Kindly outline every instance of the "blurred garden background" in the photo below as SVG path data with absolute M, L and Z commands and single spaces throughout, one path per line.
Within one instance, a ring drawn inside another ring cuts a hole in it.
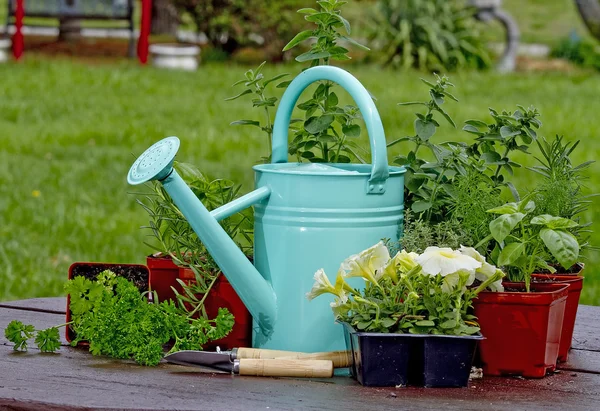
M 34 297 L 62 295 L 69 265 L 76 261 L 143 263 L 152 250 L 146 244 L 148 232 L 140 228 L 148 223 L 148 215 L 136 201 L 146 189 L 128 186 L 125 179 L 132 161 L 148 146 L 166 136 L 177 135 L 183 142 L 177 160 L 191 163 L 210 176 L 231 180 L 242 185 L 241 193 L 251 190 L 253 182 L 252 166 L 269 154 L 265 133 L 256 127 L 229 125 L 238 119 L 261 120 L 262 109 L 254 107 L 248 97 L 225 101 L 244 89 L 231 85 L 244 77 L 246 71 L 267 61 L 262 71 L 266 78 L 289 72 L 290 79 L 311 64 L 293 60 L 311 45 L 281 52 L 297 32 L 312 27 L 296 9 L 319 7 L 314 0 L 248 1 L 159 0 L 155 4 L 150 44 L 173 42 L 179 38 L 199 44 L 201 63 L 196 71 L 165 70 L 127 58 L 128 38 L 80 38 L 57 41 L 56 35 L 33 31 L 25 34 L 25 53 L 19 61 L 0 62 L 0 301 Z M 351 71 L 375 97 L 389 141 L 414 134 L 415 109 L 396 103 L 430 98 L 421 78 L 435 82 L 434 72 L 447 75 L 455 86 L 451 91 L 460 102 L 447 101 L 444 107 L 457 126 L 443 125 L 431 139 L 437 142 L 452 140 L 471 142 L 474 136 L 461 129 L 469 118 L 492 122 L 488 109 L 516 111 L 517 105 L 537 107 L 543 125 L 536 133 L 550 140 L 559 134 L 569 141 L 581 141 L 571 157 L 575 164 L 597 159 L 600 152 L 600 44 L 583 23 L 574 0 L 503 0 L 502 7 L 519 25 L 521 45 L 514 72 L 500 72 L 494 68 L 502 52 L 505 33 L 499 22 L 478 22 L 472 13 L 455 15 L 468 2 L 427 0 L 413 1 L 413 11 L 432 10 L 436 13 L 394 15 L 403 1 L 363 0 L 342 5 L 343 15 L 352 27 L 351 38 L 372 48 L 369 52 L 345 42 L 352 60 L 331 63 Z M 591 247 L 585 251 L 586 277 L 581 302 L 600 306 L 600 253 Z M 592 197 L 587 211 L 580 216 L 581 222 L 593 222 L 590 244 L 600 246 L 600 198 Z M 584 194 L 600 193 L 600 163 L 592 163 L 585 172 Z M 513 179 L 523 195 L 540 183 L 524 167 L 515 169 Z M 401 143 L 389 148 L 389 163 L 408 149 Z M 26 24 L 44 23 L 57 29 L 58 19 L 25 18 Z M 521 153 L 515 158 L 525 166 L 537 165 L 533 155 Z M 418 30 L 418 25 L 444 27 L 437 32 L 425 30 L 418 37 L 405 36 Z M 7 0 L 0 0 L 0 24 L 6 22 Z M 280 97 L 284 89 L 275 87 L 277 81 L 268 88 L 269 96 Z M 364 128 L 357 145 L 369 148 Z M 134 19 L 138 28 L 140 7 L 136 7 Z M 350 103 L 349 97 L 338 92 L 341 102 Z M 463 28 L 450 39 L 451 27 Z M 529 151 L 540 156 L 534 143 Z M 511 201 L 509 190 L 502 195 Z

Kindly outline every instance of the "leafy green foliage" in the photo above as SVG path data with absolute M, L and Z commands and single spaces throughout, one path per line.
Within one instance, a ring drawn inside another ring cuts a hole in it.
M 495 263 L 506 268 L 510 281 L 525 281 L 528 292 L 532 275 L 538 268 L 556 272 L 549 264 L 553 258 L 567 270 L 576 263 L 579 256 L 580 247 L 575 236 L 569 231 L 577 227 L 578 223 L 572 220 L 546 214 L 536 215 L 537 208 L 535 202 L 528 199 L 515 203 L 509 203 L 487 211 L 498 216 L 488 224 L 490 235 L 483 240 L 478 246 L 493 240 L 486 248 L 493 251 L 491 257 L 497 256 Z
M 565 59 L 583 67 L 589 67 L 600 71 L 600 49 L 596 43 L 585 39 L 582 39 L 577 36 L 572 35 L 561 40 L 551 51 L 550 56 L 552 57 Z
M 281 53 L 282 39 L 288 38 L 298 27 L 293 18 L 293 11 L 302 5 L 305 0 L 281 0 L 264 2 L 264 0 L 173 0 L 174 5 L 180 10 L 187 13 L 191 18 L 198 32 L 205 33 L 212 47 L 230 54 L 243 47 L 256 45 L 256 33 L 260 33 L 260 42 L 262 47 L 273 60 L 281 60 Z
M 483 43 L 479 29 L 474 17 L 475 8 L 468 8 L 465 0 L 378 0 L 378 13 L 372 16 L 373 26 L 371 39 L 379 43 L 385 58 L 385 64 L 404 68 L 415 67 L 420 69 L 433 71 L 452 70 L 468 67 L 485 68 L 490 65 L 489 55 Z
M 394 163 L 405 167 L 405 207 L 413 212 L 413 224 L 406 227 L 405 231 L 409 244 L 416 250 L 421 250 L 431 245 L 447 244 L 452 247 L 456 245 L 438 236 L 431 235 L 435 231 L 440 232 L 445 228 L 453 237 L 463 241 L 463 245 L 476 245 L 489 234 L 488 226 L 492 219 L 486 210 L 501 205 L 500 195 L 502 187 L 508 187 L 517 199 L 519 194 L 506 176 L 513 174 L 513 169 L 521 166 L 511 158 L 516 151 L 527 152 L 529 146 L 537 137 L 536 129 L 540 128 L 539 113 L 534 108 L 526 109 L 520 106 L 514 113 L 489 109 L 493 122 L 489 124 L 479 120 L 467 120 L 463 130 L 476 136 L 472 144 L 451 141 L 437 144 L 430 139 L 441 125 L 439 119 L 453 126 L 454 122 L 444 106 L 448 99 L 458 103 L 457 98 L 447 90 L 454 85 L 445 77 L 436 76 L 436 82 L 423 81 L 429 88 L 430 101 L 400 102 L 401 106 L 424 106 L 424 112 L 415 114 L 414 135 L 398 138 L 387 145 L 407 143 L 412 146 L 405 155 L 396 156 Z M 443 221 L 446 226 L 435 227 Z M 427 149 L 428 153 L 423 154 L 421 148 Z
M 134 359 L 138 364 L 150 366 L 158 364 L 164 355 L 163 346 L 171 340 L 176 341 L 172 350 L 185 349 L 201 350 L 206 342 L 224 337 L 231 331 L 235 318 L 225 309 L 219 309 L 217 317 L 211 321 L 205 315 L 195 316 L 196 310 L 191 312 L 182 308 L 183 304 L 179 300 L 179 306 L 171 300 L 150 304 L 133 283 L 107 270 L 100 274 L 95 281 L 79 277 L 69 280 L 64 288 L 70 295 L 72 322 L 37 332 L 32 325 L 25 325 L 19 321 L 12 321 L 5 330 L 5 337 L 15 344 L 14 350 L 27 350 L 27 340 L 35 336 L 35 342 L 41 352 L 55 352 L 60 346 L 58 327 L 70 325 L 76 333 L 76 337 L 72 342 L 72 346 L 83 340 L 89 342 L 89 351 L 94 355 L 104 355 L 121 359 Z
M 30 325 L 26 325 L 19 321 L 13 319 L 8 325 L 5 330 L 5 337 L 9 341 L 15 344 L 14 350 L 21 350 L 26 351 L 28 347 L 27 340 L 33 337 L 35 330 L 34 326 Z
M 452 219 L 435 223 L 432 223 L 419 218 L 415 218 L 415 214 L 410 209 L 406 209 L 405 214 L 403 235 L 400 241 L 402 248 L 408 251 L 420 253 L 424 252 L 427 247 L 434 245 L 441 247 L 447 247 L 457 249 L 462 245 L 471 243 L 472 240 L 468 232 L 458 219 Z
M 585 177 L 584 173 L 594 161 L 587 161 L 575 166 L 571 159 L 573 151 L 578 147 L 579 141 L 572 143 L 565 141 L 563 137 L 558 135 L 550 143 L 545 139 L 538 140 L 537 143 L 541 156 L 535 157 L 539 164 L 528 169 L 541 175 L 544 179 L 535 187 L 533 198 L 536 204 L 538 214 L 548 214 L 569 219 L 574 219 L 579 225 L 572 231 L 582 248 L 588 246 L 588 239 L 591 232 L 588 228 L 591 223 L 581 224 L 580 219 L 581 215 L 587 210 L 593 195 L 583 195 Z
M 235 96 L 225 99 L 229 101 L 235 100 L 246 95 L 253 95 L 252 106 L 263 110 L 264 116 L 264 122 L 253 120 L 238 120 L 231 123 L 231 125 L 241 125 L 258 127 L 266 134 L 268 143 L 268 155 L 262 158 L 264 162 L 269 162 L 271 157 L 272 147 L 273 120 L 269 109 L 275 107 L 278 97 L 268 97 L 265 95 L 267 86 L 287 76 L 287 73 L 282 73 L 268 79 L 264 77 L 262 70 L 266 62 L 264 62 L 254 70 L 250 69 L 246 71 L 245 78 L 234 83 L 232 87 L 244 84 L 244 90 Z M 290 82 L 281 82 L 277 84 L 278 89 L 284 87 Z
M 194 272 L 196 281 L 191 294 L 207 294 L 220 273 L 220 269 L 194 231 L 160 183 L 154 182 L 149 184 L 152 189 L 152 193 L 146 196 L 144 200 L 136 200 L 147 212 L 150 218 L 148 226 L 144 227 L 149 230 L 153 241 L 146 244 L 154 249 L 168 255 L 180 266 L 190 268 Z M 189 187 L 208 210 L 213 210 L 232 201 L 238 197 L 241 186 L 235 185 L 232 181 L 224 179 L 212 179 L 203 174 L 194 165 L 176 162 L 174 166 Z M 252 250 L 253 219 L 251 210 L 246 209 L 221 221 L 221 226 L 247 254 L 251 254 Z
M 339 106 L 339 96 L 334 92 L 335 86 L 331 81 L 320 82 L 310 99 L 299 103 L 297 107 L 304 112 L 304 119 L 295 119 L 293 123 L 302 123 L 294 131 L 293 139 L 289 146 L 289 154 L 301 161 L 339 163 L 348 163 L 355 159 L 364 163 L 365 161 L 360 151 L 366 152 L 355 140 L 362 134 L 361 126 L 354 123 L 361 118 L 358 108 L 352 105 Z M 309 51 L 303 53 L 296 57 L 296 62 L 309 62 L 309 67 L 328 64 L 333 60 L 343 61 L 349 59 L 349 50 L 338 43 L 343 42 L 364 50 L 369 49 L 349 37 L 351 30 L 350 23 L 342 16 L 340 8 L 347 2 L 336 0 L 318 0 L 319 9 L 305 8 L 297 11 L 305 16 L 305 20 L 316 25 L 316 29 L 300 32 L 285 46 L 284 51 L 290 50 L 309 40 L 313 40 Z

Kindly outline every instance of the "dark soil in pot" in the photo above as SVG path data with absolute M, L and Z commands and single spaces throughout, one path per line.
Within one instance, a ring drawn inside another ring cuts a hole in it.
M 147 267 L 143 265 L 133 264 L 92 263 L 82 262 L 76 262 L 70 266 L 68 276 L 69 280 L 78 276 L 82 276 L 92 281 L 96 279 L 99 274 L 106 270 L 110 270 L 118 276 L 126 279 L 134 283 L 141 293 L 149 290 L 149 271 Z M 71 326 L 66 328 L 66 338 L 70 343 L 76 336 Z M 66 322 L 71 321 L 71 313 L 69 308 L 70 304 L 70 297 L 67 296 Z

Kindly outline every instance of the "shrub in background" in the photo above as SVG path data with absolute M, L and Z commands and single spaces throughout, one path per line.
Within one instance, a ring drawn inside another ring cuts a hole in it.
M 419 69 L 436 71 L 453 70 L 467 67 L 476 68 L 487 68 L 491 64 L 489 56 L 481 37 L 477 22 L 474 17 L 475 9 L 467 6 L 465 0 L 378 0 L 377 13 L 372 16 L 373 26 L 371 37 L 383 54 L 385 64 L 405 68 L 414 67 Z

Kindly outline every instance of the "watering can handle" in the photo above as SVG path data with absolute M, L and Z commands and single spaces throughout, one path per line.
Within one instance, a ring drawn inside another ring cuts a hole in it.
M 281 100 L 276 114 L 273 132 L 273 142 L 272 163 L 282 163 L 287 162 L 288 154 L 288 133 L 292 112 L 297 101 L 301 94 L 310 84 L 320 80 L 329 80 L 338 84 L 348 92 L 355 101 L 365 121 L 369 136 L 373 167 L 367 188 L 367 194 L 383 194 L 385 190 L 385 185 L 389 175 L 389 170 L 387 162 L 387 154 L 386 141 L 382 123 L 378 112 L 371 96 L 361 83 L 347 71 L 333 66 L 318 66 L 306 70 L 296 77 L 287 88 Z

